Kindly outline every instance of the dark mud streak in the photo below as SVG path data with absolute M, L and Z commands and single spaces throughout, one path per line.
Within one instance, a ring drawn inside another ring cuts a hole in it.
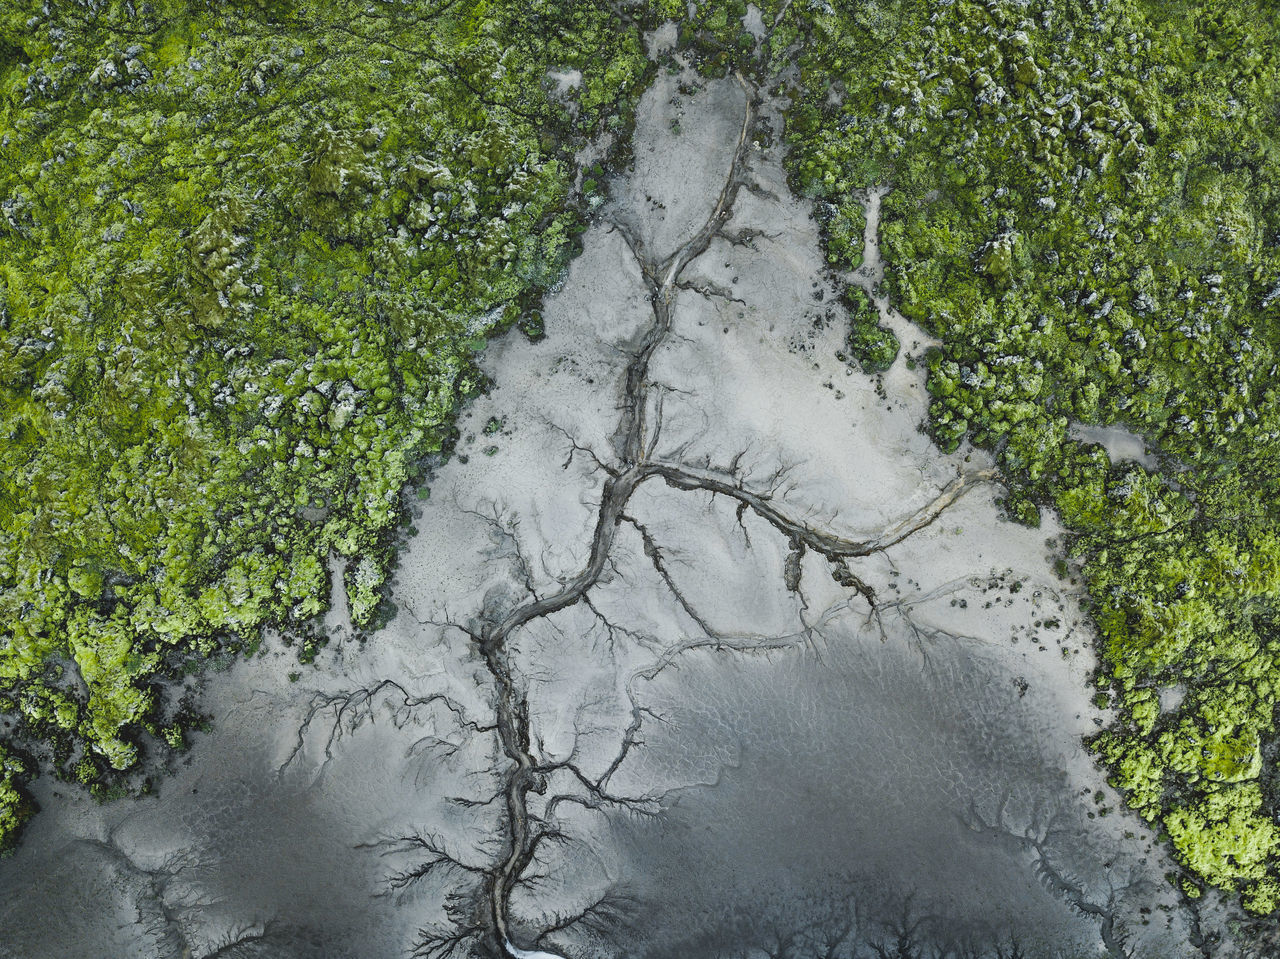
M 802 521 L 791 517 L 771 503 L 769 495 L 752 491 L 725 473 L 693 469 L 686 467 L 659 463 L 653 470 L 672 487 L 681 490 L 700 490 L 728 497 L 744 505 L 787 537 L 819 553 L 833 563 L 848 558 L 863 558 L 889 549 L 929 526 L 951 505 L 979 481 L 990 479 L 993 474 L 987 471 L 963 474 L 947 485 L 932 502 L 878 537 L 868 540 L 856 541 L 807 525 Z
M 1126 945 L 1126 936 L 1116 908 L 1114 888 L 1105 903 L 1099 903 L 1089 898 L 1083 886 L 1069 875 L 1053 865 L 1050 860 L 1047 840 L 1054 830 L 1052 821 L 1043 827 L 1034 822 L 1022 832 L 1017 832 L 1004 823 L 1003 804 L 993 822 L 988 822 L 973 808 L 965 825 L 972 830 L 1011 848 L 1032 853 L 1034 857 L 1034 868 L 1042 884 L 1080 914 L 1096 920 L 1099 924 L 1100 936 L 1110 959 L 1133 959 L 1134 952 Z
M 737 72 L 736 78 L 746 97 L 743 119 L 730 168 L 712 211 L 697 233 L 660 263 L 654 261 L 647 253 L 642 242 L 623 225 L 615 223 L 635 258 L 648 289 L 653 318 L 627 368 L 624 383 L 622 405 L 623 411 L 617 434 L 622 462 L 637 465 L 647 457 L 645 448 L 648 375 L 652 357 L 670 330 L 673 304 L 679 289 L 680 276 L 687 265 L 703 253 L 728 219 L 742 182 L 741 177 L 745 165 L 750 133 L 757 111 L 756 90 Z
M 507 809 L 508 854 L 488 883 L 488 913 L 497 947 L 509 955 L 508 911 L 510 895 L 541 844 L 550 834 L 550 827 L 530 828 L 527 794 L 546 789 L 546 778 L 531 753 L 527 698 L 513 676 L 505 643 L 513 632 L 530 622 L 578 603 L 599 580 L 612 548 L 624 510 L 636 488 L 655 471 L 643 462 L 646 456 L 646 415 L 650 361 L 670 330 L 676 283 L 685 266 L 705 250 L 730 213 L 739 186 L 756 109 L 754 91 L 741 75 L 736 77 L 746 96 L 743 121 L 729 170 L 712 212 L 698 232 L 660 264 L 649 259 L 640 241 L 619 227 L 637 260 L 650 293 L 653 318 L 626 370 L 618 435 L 623 469 L 607 478 L 603 484 L 589 559 L 586 567 L 557 593 L 515 608 L 499 623 L 474 637 L 497 686 L 496 723 L 503 751 L 512 762 L 504 790 Z
M 371 721 L 374 706 L 378 697 L 384 693 L 393 692 L 398 700 L 397 714 L 406 715 L 414 711 L 439 703 L 453 716 L 458 728 L 475 733 L 489 733 L 497 731 L 495 726 L 482 724 L 470 719 L 461 705 L 452 698 L 442 693 L 420 696 L 413 695 L 397 680 L 383 679 L 368 686 L 335 694 L 315 693 L 299 728 L 294 746 L 285 760 L 277 769 L 277 777 L 282 776 L 303 752 L 309 729 L 322 713 L 331 710 L 333 714 L 332 724 L 324 746 L 324 758 L 326 762 L 332 759 L 334 747 L 346 732 L 353 731 L 366 721 Z M 420 743 L 415 743 L 410 750 L 418 747 Z M 397 725 L 401 725 L 403 721 L 396 719 Z
M 168 886 L 188 863 L 178 859 L 171 859 L 154 868 L 148 869 L 139 865 L 120 848 L 113 835 L 109 834 L 106 840 L 80 839 L 77 843 L 102 854 L 124 873 L 133 877 L 144 883 L 150 894 L 149 899 L 158 914 L 152 917 L 160 923 L 160 941 L 176 955 L 191 956 L 192 950 L 178 909 L 168 903 L 165 893 Z M 141 914 L 138 919 L 145 921 Z

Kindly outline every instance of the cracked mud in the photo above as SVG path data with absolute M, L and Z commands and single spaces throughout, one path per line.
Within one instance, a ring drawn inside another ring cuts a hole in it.
M 533 346 L 512 338 L 492 345 L 484 362 L 497 387 L 466 414 L 461 456 L 439 470 L 400 562 L 392 624 L 361 643 L 333 613 L 334 644 L 300 675 L 285 649 L 236 665 L 210 685 L 208 705 L 220 721 L 152 798 L 99 807 L 43 784 L 43 813 L 16 858 L 0 865 L 0 956 L 823 956 L 1231 956 L 1220 902 L 1192 910 L 1163 878 L 1171 866 L 1149 832 L 1125 813 L 1079 744 L 1097 720 L 1086 683 L 1092 661 L 1076 589 L 1051 573 L 1053 529 L 1028 530 L 999 520 L 992 474 L 980 453 L 940 454 L 919 431 L 924 382 L 900 360 L 877 384 L 835 360 L 844 332 L 808 205 L 789 196 L 777 149 L 758 145 L 780 126 L 779 105 L 740 75 L 712 82 L 664 71 L 642 101 L 632 170 L 618 178 L 562 288 L 546 304 L 547 339 Z M 868 197 L 868 257 L 858 282 L 876 283 L 878 194 Z M 877 299 L 905 344 L 927 341 Z

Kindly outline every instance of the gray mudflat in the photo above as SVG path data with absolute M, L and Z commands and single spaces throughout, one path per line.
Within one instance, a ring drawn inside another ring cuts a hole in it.
M 738 78 L 707 83 L 688 73 L 661 76 L 641 104 L 633 173 L 621 176 L 545 315 L 548 337 L 534 346 L 514 336 L 491 346 L 484 363 L 497 386 L 465 415 L 460 454 L 435 476 L 395 580 L 396 619 L 362 644 L 334 616 L 335 643 L 308 669 L 278 646 L 213 678 L 206 701 L 218 723 L 153 797 L 101 807 L 43 784 L 42 813 L 16 857 L 0 864 L 0 957 L 37 957 L 466 955 L 512 945 L 569 957 L 860 956 L 1007 955 L 1016 941 L 1026 956 L 1203 956 L 1188 943 L 1221 920 L 1216 906 L 1190 914 L 1163 879 L 1171 864 L 1108 788 L 1080 744 L 1096 728 L 1086 680 L 1092 664 L 1077 592 L 1051 574 L 1052 519 L 1034 532 L 1000 520 L 986 461 L 974 450 L 943 457 L 916 428 L 924 413 L 923 382 L 901 362 L 877 385 L 834 359 L 845 332 L 808 206 L 788 195 L 778 151 L 754 146 L 760 123 L 780 124 L 776 105 Z

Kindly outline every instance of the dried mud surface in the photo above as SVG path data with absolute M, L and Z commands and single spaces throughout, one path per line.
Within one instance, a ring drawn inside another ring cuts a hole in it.
M 664 69 L 641 103 L 632 169 L 619 175 L 563 285 L 545 304 L 547 337 L 533 346 L 515 335 L 493 344 L 483 361 L 496 386 L 467 412 L 459 454 L 435 475 L 398 568 L 392 624 L 361 642 L 336 610 L 328 622 L 336 638 L 311 668 L 275 643 L 209 682 L 205 705 L 219 720 L 153 797 L 100 806 L 42 783 L 41 814 L 16 856 L 0 864 L 0 957 L 383 957 L 481 954 L 656 957 L 771 956 L 1230 956 L 1219 904 L 1192 912 L 1163 878 L 1172 867 L 1143 825 L 1126 814 L 1080 745 L 1100 720 L 1086 685 L 1093 660 L 1077 587 L 1053 574 L 1055 528 L 1027 529 L 1001 521 L 988 462 L 971 449 L 944 457 L 920 432 L 924 382 L 901 361 L 875 381 L 838 362 L 846 322 L 823 264 L 811 208 L 788 193 L 775 140 L 780 107 L 740 76 L 714 81 Z M 868 254 L 860 281 L 872 287 L 882 269 L 874 244 L 880 195 L 868 197 Z M 905 345 L 928 340 L 886 313 Z

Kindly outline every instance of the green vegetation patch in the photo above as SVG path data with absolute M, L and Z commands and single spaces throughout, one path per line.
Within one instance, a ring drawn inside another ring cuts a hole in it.
M 0 746 L 0 855 L 6 853 L 11 847 L 16 838 L 21 827 L 33 811 L 31 803 L 24 794 L 20 784 L 23 777 L 30 771 L 24 762 Z
M 326 608 L 328 554 L 350 556 L 347 586 L 356 623 L 370 622 L 386 576 L 386 551 L 405 487 L 426 457 L 446 445 L 458 401 L 479 386 L 471 358 L 489 332 L 516 319 L 563 270 L 583 218 L 570 195 L 573 147 L 585 136 L 624 125 L 648 71 L 638 29 L 599 3 L 520 0 L 408 5 L 382 0 L 305 5 L 288 2 L 33 2 L 6 3 L 0 18 L 0 710 L 20 723 L 13 737 L 65 776 L 103 784 L 137 765 L 142 747 L 183 741 L 158 713 L 157 680 L 224 647 L 250 642 L 264 623 L 297 629 Z M 0 843 L 23 814 L 14 765 L 0 745 Z M 549 72 L 580 70 L 581 82 L 561 94 Z
M 865 373 L 880 373 L 888 370 L 898 355 L 900 344 L 892 331 L 880 325 L 878 311 L 864 290 L 857 287 L 850 287 L 844 297 L 844 304 L 849 314 L 850 323 L 847 345 L 851 356 L 856 359 Z
M 834 6 L 804 0 L 790 5 L 784 29 L 798 37 L 801 76 L 787 121 L 794 181 L 801 190 L 841 210 L 870 185 L 889 184 L 880 236 L 896 307 L 943 343 L 928 356 L 929 428 L 945 450 L 967 439 L 994 452 L 1011 487 L 1010 513 L 1032 523 L 1039 504 L 1055 507 L 1071 531 L 1087 577 L 1103 660 L 1099 687 L 1115 691 L 1120 720 L 1093 742 L 1134 808 L 1169 834 L 1183 863 L 1197 879 L 1242 893 L 1249 909 L 1266 914 L 1280 905 L 1280 798 L 1271 769 L 1280 678 L 1280 392 L 1277 376 L 1280 322 L 1280 26 L 1273 3 L 1134 0 L 893 0 Z M 1160 453 L 1161 473 L 1109 461 L 1104 449 L 1069 438 L 1072 423 L 1127 426 Z M 856 266 L 855 217 L 830 225 L 827 247 L 840 267 Z M 1175 684 L 1188 690 L 1179 706 L 1161 711 L 1158 692 Z M 855 337 L 870 329 L 855 310 Z

